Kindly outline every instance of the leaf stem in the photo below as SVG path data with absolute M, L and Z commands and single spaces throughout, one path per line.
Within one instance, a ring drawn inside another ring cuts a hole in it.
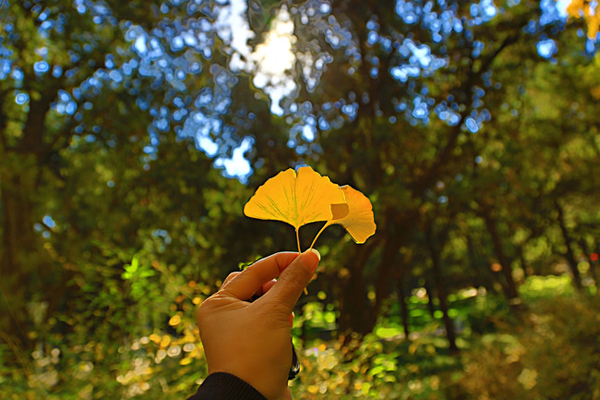
M 327 221 L 325 224 L 317 234 L 311 245 L 309 249 L 312 249 L 321 233 L 322 233 L 327 226 L 329 226 L 329 224 Z
M 300 244 L 299 235 L 299 229 L 297 228 L 295 228 L 296 234 L 297 244 L 298 248 L 298 252 L 301 253 L 302 253 Z

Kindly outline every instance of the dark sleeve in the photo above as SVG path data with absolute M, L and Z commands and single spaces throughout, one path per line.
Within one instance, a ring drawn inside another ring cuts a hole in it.
M 218 372 L 209 375 L 201 385 L 196 393 L 187 400 L 267 400 L 262 394 L 249 384 L 234 375 L 222 372 Z

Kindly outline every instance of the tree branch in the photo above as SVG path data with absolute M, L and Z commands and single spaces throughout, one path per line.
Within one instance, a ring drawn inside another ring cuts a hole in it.
M 422 176 L 410 186 L 416 195 L 420 195 L 426 188 L 430 186 L 439 174 L 441 168 L 452 160 L 452 153 L 455 147 L 462 129 L 463 122 L 472 109 L 473 101 L 471 93 L 476 84 L 480 82 L 482 76 L 491 66 L 493 62 L 504 49 L 517 42 L 520 35 L 520 28 L 514 35 L 507 37 L 499 47 L 484 60 L 477 72 L 473 72 L 468 78 L 463 90 L 465 97 L 471 99 L 465 111 L 460 114 L 460 120 L 452 130 L 449 138 L 436 160 Z

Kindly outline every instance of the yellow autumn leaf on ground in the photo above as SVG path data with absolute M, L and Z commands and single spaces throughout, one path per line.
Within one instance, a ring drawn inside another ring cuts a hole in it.
M 303 225 L 314 222 L 330 220 L 333 216 L 332 204 L 345 204 L 343 191 L 327 177 L 322 176 L 309 167 L 300 167 L 297 172 L 291 169 L 281 172 L 260 187 L 244 207 L 244 214 L 249 217 L 267 220 L 276 220 L 288 223 L 297 230 Z M 336 207 L 336 215 L 344 215 L 343 207 Z M 300 247 L 298 239 L 299 252 Z
M 154 343 L 158 345 L 161 342 L 162 338 L 158 334 L 154 333 L 153 333 L 149 336 L 149 340 L 153 341 Z
M 180 315 L 177 314 L 170 318 L 169 323 L 169 325 L 173 326 L 177 326 L 181 321 L 181 319 Z

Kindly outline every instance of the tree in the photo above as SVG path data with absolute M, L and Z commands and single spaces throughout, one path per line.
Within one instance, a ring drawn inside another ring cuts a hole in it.
M 3 32 L 0 86 L 0 174 L 2 202 L 2 261 L 0 269 L 9 303 L 21 314 L 27 299 L 45 299 L 43 288 L 45 277 L 63 273 L 47 256 L 33 227 L 45 218 L 48 208 L 42 194 L 64 185 L 65 177 L 61 175 L 65 163 L 62 152 L 82 137 L 102 142 L 111 148 L 128 140 L 139 140 L 147 145 L 148 157 L 152 157 L 152 150 L 159 142 L 161 132 L 168 131 L 169 123 L 164 127 L 163 109 L 155 105 L 166 99 L 177 102 L 178 87 L 172 77 L 184 69 L 189 76 L 201 71 L 201 60 L 192 59 L 189 52 L 173 55 L 159 41 L 142 42 L 148 30 L 164 29 L 172 33 L 166 21 L 157 29 L 161 16 L 173 11 L 181 14 L 182 6 L 172 6 L 159 2 L 108 2 L 97 4 L 79 2 L 55 1 L 50 4 L 18 0 L 7 5 L 0 26 Z M 16 326 L 2 314 L 1 328 L 6 329 Z M 157 65 L 167 59 L 175 66 L 162 68 Z M 131 42 L 140 37 L 136 47 Z M 169 81 L 174 86 L 164 86 Z
M 340 302 L 342 331 L 370 332 L 390 291 L 389 281 L 399 264 L 396 259 L 399 249 L 411 243 L 410 237 L 419 220 L 424 198 L 437 201 L 435 186 L 451 180 L 473 161 L 469 147 L 480 141 L 470 132 L 480 131 L 491 116 L 486 101 L 486 92 L 504 93 L 492 78 L 499 61 L 516 45 L 541 62 L 534 48 L 540 36 L 551 34 L 553 24 L 538 25 L 529 30 L 530 21 L 539 19 L 543 12 L 535 2 L 524 2 L 501 13 L 495 8 L 477 8 L 472 14 L 457 3 L 432 4 L 426 10 L 423 5 L 400 3 L 392 14 L 386 4 L 348 2 L 334 5 L 331 11 L 309 14 L 307 8 L 298 7 L 290 9 L 296 19 L 308 18 L 311 24 L 297 23 L 298 49 L 311 49 L 314 63 L 320 56 L 324 61 L 303 76 L 319 76 L 319 85 L 310 79 L 299 80 L 298 98 L 286 104 L 284 116 L 292 121 L 293 140 L 304 149 L 299 159 L 315 164 L 339 181 L 357 186 L 376 199 L 375 211 L 378 218 L 378 243 L 369 246 L 347 248 L 347 258 L 341 264 L 351 272 L 343 281 Z M 315 141 L 323 150 L 318 152 L 310 139 L 294 133 L 306 129 L 314 132 Z M 377 297 L 372 305 L 364 300 L 372 283 Z M 512 297 L 516 296 L 516 287 L 508 282 Z M 297 104 L 303 104 L 302 111 L 294 112 Z M 552 22 L 560 30 L 560 20 Z
M 447 264 L 458 275 L 444 290 L 482 284 L 493 290 L 497 280 L 509 301 L 518 302 L 516 267 L 545 262 L 536 247 L 540 241 L 575 260 L 581 248 L 596 245 L 591 206 L 569 201 L 592 195 L 597 187 L 593 158 L 599 154 L 593 110 L 598 62 L 577 50 L 582 41 L 548 3 L 530 2 L 399 2 L 394 6 L 373 1 L 255 3 L 230 5 L 219 2 L 106 2 L 104 6 L 56 0 L 50 7 L 33 2 L 11 2 L 2 27 L 7 34 L 2 49 L 0 132 L 3 261 L 1 273 L 12 290 L 9 303 L 20 305 L 23 298 L 41 299 L 47 276 L 57 293 L 65 293 L 74 272 L 65 272 L 66 264 L 100 265 L 107 258 L 114 261 L 111 278 L 118 287 L 129 283 L 117 276 L 141 247 L 151 263 L 155 254 L 190 278 L 195 273 L 213 287 L 227 270 L 228 257 L 248 258 L 295 246 L 276 223 L 246 224 L 237 212 L 248 190 L 221 177 L 224 160 L 245 150 L 253 172 L 247 183 L 253 188 L 280 170 L 307 163 L 337 182 L 351 184 L 372 197 L 379 232 L 363 246 L 355 246 L 340 230 L 330 229 L 319 243 L 329 253 L 322 262 L 339 310 L 340 333 L 365 335 L 373 329 L 396 287 L 411 289 L 407 277 L 419 275 L 431 261 L 448 277 Z M 296 56 L 275 73 L 263 65 L 260 51 L 278 28 Z M 414 261 L 404 256 L 408 247 L 428 251 L 431 257 Z M 443 252 L 455 240 L 450 231 L 468 244 L 451 256 Z M 564 207 L 565 230 L 561 237 L 556 204 Z M 23 283 L 39 271 L 50 271 L 29 288 Z M 240 26 L 233 30 L 226 19 L 240 10 Z M 432 227 L 429 243 L 419 235 L 420 227 Z M 189 139 L 208 156 L 192 155 Z M 488 270 L 493 263 L 503 266 L 499 274 Z M 192 272 L 194 263 L 204 263 L 204 270 Z M 50 241 L 56 255 L 41 247 Z M 424 211 L 434 209 L 435 222 Z M 434 274 L 423 272 L 430 283 Z M 140 233 L 154 239 L 141 240 Z

